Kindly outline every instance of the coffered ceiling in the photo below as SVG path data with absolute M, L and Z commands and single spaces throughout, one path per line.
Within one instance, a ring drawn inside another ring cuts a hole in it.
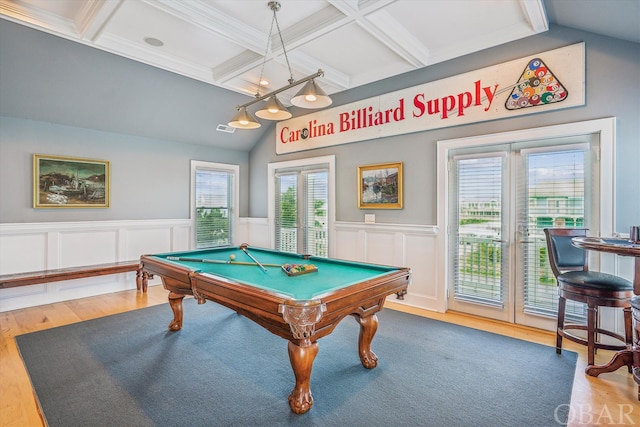
M 280 0 L 281 7 L 277 14 L 284 47 L 275 27 L 267 47 L 273 16 L 267 0 L 0 0 L 0 17 L 4 19 L 238 93 L 247 95 L 247 101 L 258 92 L 263 94 L 286 85 L 290 77 L 289 66 L 295 81 L 322 69 L 325 75 L 316 81 L 329 95 L 546 31 L 552 22 L 640 43 L 639 0 L 468 0 Z M 283 92 L 279 97 L 286 106 L 298 88 Z M 259 89 L 258 84 L 261 75 L 270 83 Z M 227 110 L 227 116 L 218 122 L 226 123 L 233 111 Z
M 296 80 L 322 69 L 326 75 L 317 81 L 328 94 L 338 92 L 541 32 L 549 29 L 541 0 L 359 0 L 281 0 L 277 17 L 284 41 L 284 50 L 275 27 L 267 50 L 267 42 L 274 14 L 265 0 L 1 0 L 0 12 L 9 19 L 65 38 L 250 96 L 256 94 L 261 73 L 269 83 L 266 92 L 286 85 L 290 76 L 286 59 Z M 285 93 L 280 97 L 286 104 L 293 93 Z M 267 59 L 263 69 L 265 51 Z

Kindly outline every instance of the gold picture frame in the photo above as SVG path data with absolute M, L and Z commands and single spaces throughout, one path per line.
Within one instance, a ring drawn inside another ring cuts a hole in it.
M 110 201 L 110 161 L 79 158 L 33 154 L 33 208 L 108 208 Z
M 390 163 L 361 166 L 358 167 L 358 208 L 363 209 L 403 209 L 403 162 L 396 162 Z

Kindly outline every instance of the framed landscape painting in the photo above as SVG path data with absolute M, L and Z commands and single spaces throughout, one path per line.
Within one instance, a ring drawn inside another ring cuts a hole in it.
M 33 159 L 34 182 L 33 201 L 34 208 L 109 208 L 110 184 L 110 165 L 108 161 L 34 154 Z
M 398 163 L 378 164 L 358 167 L 358 207 L 362 209 L 403 209 L 403 163 Z

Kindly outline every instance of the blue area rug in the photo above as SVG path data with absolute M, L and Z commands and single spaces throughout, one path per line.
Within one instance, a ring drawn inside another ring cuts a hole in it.
M 287 353 L 287 342 L 247 319 L 215 303 L 197 305 L 191 298 L 184 302 L 185 321 L 181 332 L 168 332 L 167 327 L 173 312 L 166 304 L 20 336 L 16 339 L 46 420 L 50 426 L 281 426 L 549 426 L 565 424 L 568 411 L 577 354 L 565 351 L 558 356 L 553 348 L 390 310 L 379 312 L 380 325 L 371 347 L 379 357 L 379 366 L 371 371 L 361 366 L 357 349 L 359 325 L 351 318 L 344 319 L 332 334 L 320 340 L 311 380 L 314 406 L 307 414 L 297 415 L 290 411 L 287 398 L 295 382 Z

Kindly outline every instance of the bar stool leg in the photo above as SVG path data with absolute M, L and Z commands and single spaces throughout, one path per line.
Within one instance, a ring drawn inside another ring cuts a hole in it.
M 597 306 L 589 305 L 588 309 L 587 320 L 587 333 L 588 355 L 588 365 L 590 366 L 595 364 L 595 347 L 597 327 L 598 310 Z
M 563 337 L 560 332 L 564 330 L 565 315 L 566 305 L 566 299 L 563 297 L 559 297 L 558 306 L 557 330 L 556 333 L 556 353 L 561 355 Z

